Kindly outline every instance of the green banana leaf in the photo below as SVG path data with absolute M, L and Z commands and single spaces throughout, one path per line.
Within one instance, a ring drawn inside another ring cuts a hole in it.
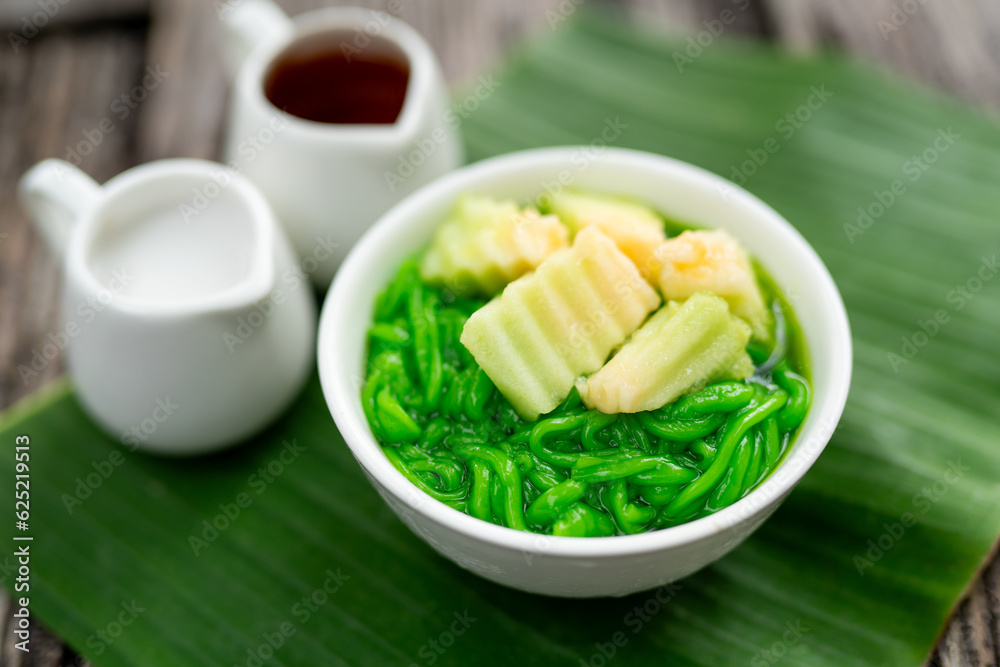
M 14 436 L 30 435 L 31 513 L 28 531 L 0 530 L 0 579 L 13 591 L 18 577 L 14 550 L 29 544 L 31 573 L 29 597 L 30 611 L 100 667 L 231 665 L 606 665 L 615 660 L 628 665 L 915 665 L 925 660 L 945 620 L 1000 533 L 1000 354 L 1000 293 L 995 254 L 1000 250 L 1000 129 L 994 122 L 938 96 L 836 58 L 795 60 L 761 47 L 715 44 L 689 62 L 675 57 L 686 45 L 644 35 L 601 18 L 583 18 L 526 50 L 484 90 L 476 110 L 458 115 L 472 160 L 539 145 L 610 143 L 672 155 L 738 180 L 786 216 L 815 246 L 835 277 L 849 309 L 856 353 L 852 394 L 842 422 L 820 461 L 777 513 L 734 554 L 674 586 L 621 599 L 568 601 L 531 596 L 490 584 L 449 563 L 407 531 L 374 492 L 336 431 L 314 377 L 287 415 L 244 447 L 209 458 L 169 461 L 132 451 L 99 432 L 79 409 L 69 386 L 62 383 L 10 411 L 0 428 L 0 496 L 14 496 Z

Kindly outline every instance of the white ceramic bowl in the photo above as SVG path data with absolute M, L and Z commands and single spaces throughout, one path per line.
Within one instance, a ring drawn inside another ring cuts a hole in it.
M 733 549 L 770 515 L 810 468 L 826 445 L 842 413 L 850 382 L 852 354 L 849 326 L 842 300 L 832 279 L 816 253 L 790 224 L 758 199 L 716 175 L 680 161 L 637 151 L 583 147 L 558 147 L 520 152 L 486 160 L 455 171 L 409 196 L 384 215 L 360 240 L 338 273 L 322 310 L 318 341 L 318 363 L 323 391 L 332 415 L 351 450 L 384 500 L 417 535 L 462 567 L 495 582 L 526 591 L 564 597 L 619 596 L 659 586 L 695 572 Z M 813 402 L 806 420 L 785 461 L 762 485 L 740 501 L 708 517 L 663 530 L 635 535 L 597 538 L 552 537 L 500 527 L 454 510 L 417 490 L 386 459 L 368 427 L 360 399 L 366 353 L 366 337 L 376 296 L 389 282 L 403 260 L 425 245 L 461 193 L 474 193 L 526 200 L 563 185 L 632 196 L 677 220 L 705 227 L 723 227 L 740 239 L 767 270 L 790 299 L 802 329 L 812 366 Z

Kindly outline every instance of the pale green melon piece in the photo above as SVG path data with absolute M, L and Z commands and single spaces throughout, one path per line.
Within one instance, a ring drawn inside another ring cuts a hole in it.
M 615 241 L 618 246 L 637 266 L 644 277 L 650 279 L 659 270 L 654 252 L 665 239 L 664 224 L 660 217 L 648 207 L 610 196 L 569 190 L 565 190 L 547 200 L 549 210 L 560 218 L 574 234 L 589 226 L 595 226 Z
M 509 283 L 537 266 L 555 251 L 568 246 L 569 231 L 555 215 L 542 216 L 533 208 L 522 209 L 512 200 L 498 200 L 487 197 L 466 195 L 459 200 L 450 216 L 440 226 L 430 247 L 423 256 L 420 267 L 421 277 L 428 283 L 445 286 L 460 296 L 484 294 L 493 295 Z
M 611 351 L 625 341 L 660 303 L 659 295 L 641 276 L 636 266 L 610 239 L 595 227 L 578 233 L 572 247 L 554 253 L 533 272 L 509 284 L 503 292 L 473 314 L 465 324 L 461 340 L 497 387 L 524 419 L 533 420 L 555 408 L 569 393 L 577 377 L 601 369 Z
M 570 332 L 568 336 L 561 334 L 561 338 L 552 341 L 559 353 L 560 358 L 592 358 L 601 356 L 603 350 L 609 343 L 595 332 L 585 330 L 577 314 L 584 311 L 589 303 L 599 303 L 599 294 L 586 282 L 580 283 L 577 267 L 568 262 L 557 262 L 546 266 L 545 278 L 549 290 L 524 289 L 521 282 L 513 283 L 508 291 L 511 295 L 518 294 L 524 301 L 524 307 L 533 313 L 540 313 L 554 332 Z M 610 333 L 606 338 L 613 339 Z
M 730 380 L 739 380 L 753 375 L 756 369 L 754 362 L 744 348 L 741 354 L 739 354 L 733 364 L 717 373 L 708 379 L 708 382 L 716 382 Z
M 602 368 L 587 379 L 578 381 L 577 386 L 586 405 L 605 413 L 637 412 L 657 409 L 712 379 L 724 377 L 738 379 L 753 374 L 753 365 L 744 349 L 751 335 L 750 326 L 740 318 L 731 314 L 726 300 L 705 291 L 693 295 L 680 306 L 670 304 L 656 312 Z

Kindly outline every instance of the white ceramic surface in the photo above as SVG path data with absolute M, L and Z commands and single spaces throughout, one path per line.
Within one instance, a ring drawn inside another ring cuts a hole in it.
M 618 596 L 652 588 L 691 574 L 732 550 L 771 514 L 820 455 L 841 416 L 850 383 L 852 351 L 847 317 L 836 286 L 815 252 L 781 216 L 744 190 L 700 168 L 668 158 L 635 151 L 608 149 L 596 156 L 593 148 L 560 147 L 515 153 L 474 164 L 442 178 L 395 206 L 360 240 L 340 270 L 322 310 L 318 343 L 319 372 L 328 406 L 349 447 L 380 494 L 409 527 L 441 553 L 463 567 L 493 581 L 527 591 L 566 597 Z M 512 530 L 475 519 L 426 496 L 410 484 L 384 457 L 366 422 L 359 396 L 374 300 L 406 257 L 426 244 L 459 195 L 468 192 L 528 201 L 561 184 L 635 197 L 675 219 L 704 227 L 723 227 L 742 240 L 752 254 L 761 261 L 791 301 L 801 325 L 812 364 L 814 402 L 794 446 L 778 470 L 749 496 L 713 515 L 680 526 L 639 535 L 598 538 L 550 537 Z
M 290 19 L 268 0 L 244 0 L 224 12 L 224 51 L 231 68 L 236 70 L 224 159 L 257 185 L 272 204 L 315 285 L 325 289 L 353 243 L 385 211 L 410 192 L 462 164 L 462 148 L 449 109 L 448 95 L 438 63 L 430 47 L 414 29 L 384 12 L 348 7 L 318 9 Z M 305 120 L 279 110 L 265 97 L 263 83 L 274 61 L 284 53 L 326 49 L 331 46 L 368 53 L 391 53 L 409 62 L 410 75 L 403 108 L 394 124 L 330 124 Z
M 299 391 L 313 363 L 316 315 L 311 284 L 294 273 L 294 256 L 265 199 L 246 179 L 230 174 L 223 165 L 199 160 L 163 160 L 130 169 L 101 186 L 67 162 L 46 159 L 27 172 L 20 182 L 21 199 L 64 266 L 62 328 L 50 337 L 54 345 L 65 346 L 67 363 L 79 400 L 96 421 L 125 444 L 150 451 L 172 454 L 207 452 L 237 442 L 270 422 Z

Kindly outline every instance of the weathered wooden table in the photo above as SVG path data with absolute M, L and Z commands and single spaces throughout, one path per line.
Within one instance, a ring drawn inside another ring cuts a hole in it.
M 58 273 L 55 259 L 34 232 L 15 199 L 16 180 L 32 162 L 76 151 L 83 169 L 101 182 L 136 163 L 172 156 L 215 158 L 228 91 L 215 48 L 216 7 L 208 0 L 4 0 L 0 8 L 0 209 L 0 409 L 34 391 L 63 372 L 60 358 L 53 359 L 37 376 L 23 381 L 15 368 L 31 361 L 33 350 L 43 346 L 48 332 L 57 330 Z M 727 35 L 770 39 L 797 53 L 829 48 L 841 49 L 946 90 L 987 109 L 1000 110 L 1000 4 L 994 0 L 837 0 L 624 0 L 619 7 L 642 24 L 677 33 L 699 31 L 727 10 L 736 10 Z M 523 35 L 548 30 L 550 13 L 580 5 L 584 0 L 402 0 L 400 16 L 421 31 L 434 47 L 451 82 L 460 83 L 493 64 Z M 993 561 L 958 608 L 928 665 L 1000 665 L 1000 559 Z M 85 663 L 58 639 L 36 625 L 30 655 L 13 649 L 9 596 L 0 596 L 0 616 L 4 621 L 0 667 L 76 665 Z M 292 14 L 330 2 L 322 0 L 278 0 Z M 149 66 L 170 74 L 134 95 Z M 351 3 L 384 9 L 388 0 L 355 0 Z

